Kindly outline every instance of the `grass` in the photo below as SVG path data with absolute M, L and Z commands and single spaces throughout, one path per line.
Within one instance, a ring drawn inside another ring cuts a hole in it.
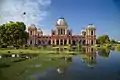
M 33 50 L 29 49 L 10 49 L 12 50 L 8 49 L 0 49 L 0 54 L 4 54 L 9 53 L 20 54 L 18 53 L 23 54 L 27 54 L 25 53 L 29 54 L 34 53 L 38 54 L 43 53 L 52 53 L 56 51 L 50 50 L 38 49 L 31 49 Z

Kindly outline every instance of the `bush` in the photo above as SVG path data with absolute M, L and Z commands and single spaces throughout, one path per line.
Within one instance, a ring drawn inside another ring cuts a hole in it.
M 15 45 L 13 46 L 17 49 L 19 49 L 20 46 L 19 45 Z
M 29 46 L 28 45 L 24 45 L 24 48 L 27 49 L 28 49 Z
M 7 52 L 10 53 L 10 51 Z
M 120 51 L 120 45 L 117 45 L 115 48 L 115 50 Z
M 7 48 L 7 46 L 8 45 L 4 44 L 0 47 L 3 48 Z

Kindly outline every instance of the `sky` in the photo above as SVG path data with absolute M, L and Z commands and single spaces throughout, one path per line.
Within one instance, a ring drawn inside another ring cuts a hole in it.
M 109 35 L 112 39 L 120 40 L 120 0 L 0 0 L 0 24 L 2 24 L 9 21 L 23 21 L 28 26 L 32 24 L 35 24 L 37 27 L 42 29 L 45 35 L 46 34 L 50 34 L 51 30 L 56 28 L 55 25 L 56 21 L 61 17 L 64 17 L 66 20 L 68 24 L 70 29 L 72 29 L 74 35 L 75 34 L 80 34 L 80 31 L 88 26 L 88 24 L 94 24 L 97 30 L 96 31 L 97 36 L 99 36 L 105 34 Z M 23 15 L 24 11 L 27 14 Z

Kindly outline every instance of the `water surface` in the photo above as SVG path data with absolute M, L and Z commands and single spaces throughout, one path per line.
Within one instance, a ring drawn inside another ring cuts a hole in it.
M 84 52 L 77 55 L 75 55 L 72 57 L 57 57 L 57 58 L 46 56 L 48 57 L 37 55 L 27 55 L 15 56 L 17 57 L 9 55 L 6 59 L 2 54 L 2 58 L 0 60 L 2 62 L 0 63 L 5 65 L 5 59 L 8 63 L 6 66 L 1 66 L 0 69 L 0 77 L 5 80 L 11 80 L 15 79 L 20 80 L 120 80 L 120 52 L 108 50 L 104 50 L 96 51 L 90 48 L 88 48 L 84 50 Z M 17 70 L 15 71 L 12 70 L 12 69 Z M 16 73 L 17 72 L 17 75 Z M 6 74 L 8 75 L 5 75 Z

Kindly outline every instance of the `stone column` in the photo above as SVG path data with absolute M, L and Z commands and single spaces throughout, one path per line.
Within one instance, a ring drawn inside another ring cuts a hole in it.
M 89 30 L 89 35 L 91 35 L 91 30 Z
M 51 38 L 51 46 L 53 44 L 53 40 Z
M 91 45 L 91 40 L 89 40 L 89 44 Z
M 55 38 L 54 43 L 56 46 L 56 40 Z
M 59 46 L 61 43 L 59 38 L 59 40 Z
M 93 34 L 95 37 L 95 31 L 94 29 Z
M 72 45 L 72 41 L 71 39 L 71 43 Z
M 67 33 L 67 29 L 65 29 L 65 36 Z
M 36 43 L 34 43 L 38 45 L 38 39 L 36 39 Z
M 63 39 L 62 41 L 64 46 L 64 42 L 65 40 Z
M 85 45 L 88 44 L 88 39 L 85 40 Z
M 90 40 L 88 40 L 88 45 L 90 45 Z
M 34 37 L 33 44 L 34 46 L 35 44 L 36 40 L 35 42 L 36 39 Z
M 87 30 L 87 35 L 91 35 L 89 33 L 89 30 Z
M 69 43 L 69 39 L 67 39 L 67 46 Z
M 94 41 L 94 46 L 96 43 L 96 38 Z

